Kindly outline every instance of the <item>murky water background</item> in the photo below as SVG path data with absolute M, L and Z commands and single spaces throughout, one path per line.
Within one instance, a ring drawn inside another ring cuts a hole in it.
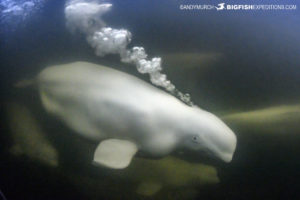
M 64 0 L 43 1 L 43 6 L 23 21 L 16 16 L 11 19 L 1 18 L 0 36 L 1 40 L 0 52 L 1 62 L 1 111 L 2 115 L 0 189 L 8 199 L 296 199 L 299 194 L 299 175 L 300 113 L 299 109 L 300 89 L 300 18 L 299 11 L 242 11 L 230 12 L 202 11 L 184 11 L 179 9 L 179 4 L 199 3 L 199 1 L 113 1 L 113 10 L 103 17 L 107 23 L 117 28 L 125 28 L 131 31 L 133 35 L 132 45 L 140 45 L 145 47 L 150 56 L 162 56 L 164 71 L 176 86 L 182 91 L 190 93 L 194 102 L 202 108 L 224 117 L 225 122 L 237 133 L 238 145 L 233 161 L 229 164 L 218 164 L 215 168 L 218 172 L 219 183 L 206 185 L 192 182 L 183 186 L 174 184 L 179 176 L 173 181 L 165 181 L 167 186 L 153 196 L 149 197 L 137 194 L 135 186 L 148 176 L 143 166 L 153 169 L 152 164 L 137 161 L 135 167 L 123 173 L 100 169 L 90 165 L 89 160 L 96 145 L 85 141 L 75 135 L 60 122 L 48 116 L 41 106 L 35 89 L 19 90 L 12 87 L 17 81 L 32 77 L 46 66 L 80 60 L 111 66 L 118 69 L 135 75 L 147 81 L 148 77 L 138 74 L 133 66 L 120 64 L 118 56 L 111 55 L 103 58 L 97 57 L 81 35 L 72 35 L 66 30 L 64 15 Z M 24 155 L 10 149 L 16 141 L 24 142 L 24 134 L 12 136 L 14 131 L 18 128 L 31 135 L 27 139 L 32 142 Z M 19 125 L 30 117 L 34 119 L 26 124 L 37 124 L 40 128 Z M 47 145 L 53 145 L 58 153 L 58 158 L 47 149 Z M 251 114 L 228 116 L 227 114 L 244 112 L 259 111 Z M 130 170 L 141 173 L 137 179 Z M 170 160 L 166 165 L 173 165 L 178 161 Z M 166 174 L 165 169 L 159 168 L 158 173 Z M 190 166 L 183 165 L 178 174 Z M 208 1 L 214 5 L 220 2 Z M 55 156 L 46 158 L 42 155 Z M 268 4 L 273 1 L 263 1 Z M 43 136 L 37 136 L 41 131 Z M 172 176 L 164 178 L 171 180 Z

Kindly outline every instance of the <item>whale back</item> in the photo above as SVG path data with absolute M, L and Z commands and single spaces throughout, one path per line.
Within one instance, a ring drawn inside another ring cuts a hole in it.
M 98 140 L 110 136 L 125 137 L 125 135 L 117 135 L 121 133 L 131 134 L 130 137 L 137 132 L 141 132 L 146 134 L 146 130 L 153 130 L 158 124 L 163 124 L 176 113 L 180 113 L 184 109 L 185 105 L 176 98 L 157 88 L 131 75 L 104 66 L 83 62 L 76 62 L 68 64 L 53 66 L 46 68 L 38 75 L 37 80 L 39 90 L 42 102 L 47 111 L 57 116 L 67 123 L 67 125 L 77 132 L 92 139 Z

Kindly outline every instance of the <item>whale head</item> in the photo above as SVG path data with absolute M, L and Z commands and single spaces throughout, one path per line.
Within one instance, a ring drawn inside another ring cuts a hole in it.
M 184 148 L 194 151 L 203 153 L 204 152 L 213 157 L 215 157 L 226 162 L 231 162 L 236 146 L 236 137 L 232 130 L 223 122 L 217 117 L 211 113 L 205 111 L 195 107 L 192 107 L 190 111 L 184 119 L 182 119 L 184 124 L 183 137 L 183 142 Z

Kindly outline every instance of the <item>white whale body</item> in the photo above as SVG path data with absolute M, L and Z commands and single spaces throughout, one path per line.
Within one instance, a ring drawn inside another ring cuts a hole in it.
M 130 163 L 133 156 L 139 151 L 152 156 L 165 156 L 180 148 L 185 148 L 200 152 L 204 150 L 226 162 L 230 162 L 236 147 L 236 135 L 220 119 L 210 113 L 195 107 L 189 107 L 174 97 L 159 89 L 131 75 L 106 67 L 85 62 L 76 62 L 67 64 L 47 67 L 35 79 L 41 98 L 42 103 L 46 110 L 59 118 L 69 127 L 82 136 L 99 143 L 94 154 L 94 162 L 103 166 L 118 169 L 126 168 Z

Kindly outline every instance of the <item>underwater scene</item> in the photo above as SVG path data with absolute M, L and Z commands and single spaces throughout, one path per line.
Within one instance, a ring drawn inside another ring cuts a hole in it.
M 282 199 L 300 199 L 300 3 L 288 0 L 234 0 L 230 1 L 200 0 L 0 0 L 0 83 L 1 95 L 0 200 L 89 200 L 150 199 L 157 200 Z

